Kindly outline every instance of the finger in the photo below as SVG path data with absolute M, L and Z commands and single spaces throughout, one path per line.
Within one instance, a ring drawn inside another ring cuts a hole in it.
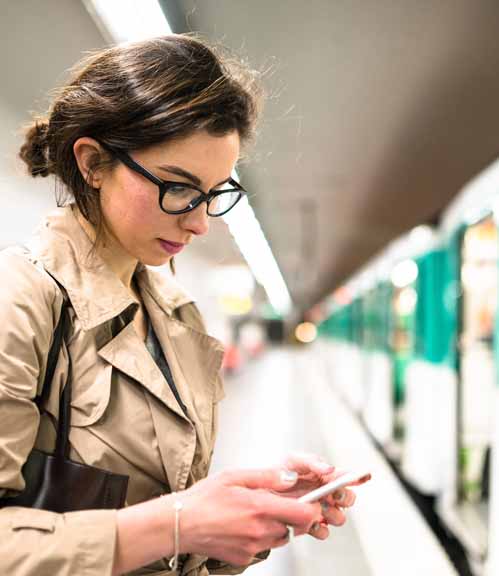
M 265 514 L 271 515 L 275 519 L 289 526 L 295 527 L 298 530 L 303 530 L 307 532 L 313 522 L 321 521 L 322 517 L 321 507 L 319 503 L 301 503 L 292 498 L 288 498 L 267 492 L 259 494 L 259 504 L 265 512 Z
M 352 486 L 359 486 L 371 480 L 372 478 L 372 474 L 370 473 L 368 473 L 363 476 L 357 481 L 353 483 L 352 482 Z
M 350 482 L 347 486 L 359 486 L 371 480 L 372 476 L 370 473 L 368 473 L 354 481 Z M 336 477 L 340 477 L 346 472 L 342 472 L 342 473 L 337 475 Z
M 264 542 L 266 549 L 279 547 L 284 545 L 289 542 L 291 529 L 289 527 L 279 522 L 275 521 L 266 524 L 268 533 L 267 540 Z
M 339 490 L 332 494 L 332 502 L 330 499 L 329 503 L 337 506 L 346 508 L 353 506 L 356 500 L 356 495 L 354 491 L 347 489 Z
M 324 540 L 328 538 L 330 532 L 326 524 L 320 523 L 314 523 L 308 532 L 310 536 L 319 540 Z
M 323 458 L 314 454 L 304 453 L 293 453 L 286 458 L 285 463 L 286 468 L 297 472 L 298 474 L 303 475 L 312 472 L 320 476 L 332 474 L 335 470 L 333 466 L 325 462 Z
M 346 515 L 344 510 L 340 508 L 333 506 L 329 506 L 326 510 L 323 505 L 322 509 L 323 511 L 323 518 L 326 523 L 333 525 L 338 527 L 344 525 L 346 521 Z
M 282 534 L 273 541 L 270 547 L 272 548 L 276 548 L 281 547 L 289 543 L 291 538 L 292 538 L 292 529 L 284 526 L 282 530 Z
M 268 469 L 233 470 L 222 473 L 224 480 L 227 484 L 242 486 L 251 489 L 282 490 L 293 486 L 296 482 L 298 478 L 297 472 L 279 468 L 272 468 Z

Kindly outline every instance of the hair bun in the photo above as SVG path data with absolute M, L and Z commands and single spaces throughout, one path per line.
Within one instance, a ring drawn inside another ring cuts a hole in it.
M 41 120 L 36 120 L 33 125 L 28 128 L 25 135 L 25 140 L 20 150 L 19 155 L 22 160 L 26 163 L 29 171 L 33 177 L 40 176 L 45 177 L 50 174 L 48 155 L 48 133 L 49 125 L 47 120 L 43 119 Z

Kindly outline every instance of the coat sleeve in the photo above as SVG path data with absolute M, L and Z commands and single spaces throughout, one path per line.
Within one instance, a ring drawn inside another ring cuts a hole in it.
M 227 575 L 233 575 L 240 574 L 250 567 L 267 559 L 270 553 L 270 550 L 266 550 L 259 553 L 254 557 L 249 565 L 245 566 L 235 566 L 215 559 L 209 558 L 206 563 L 207 568 L 210 574 Z
M 33 401 L 43 380 L 48 352 L 62 304 L 62 294 L 50 277 L 35 265 L 22 253 L 8 250 L 0 253 L 0 370 L 0 495 L 23 490 L 25 485 L 21 469 L 35 443 L 40 419 L 39 411 Z M 0 510 L 0 574 L 14 574 L 18 576 L 63 576 L 70 575 L 101 576 L 110 575 L 112 571 L 116 533 L 116 511 L 89 511 L 60 514 L 27 508 L 5 507 Z

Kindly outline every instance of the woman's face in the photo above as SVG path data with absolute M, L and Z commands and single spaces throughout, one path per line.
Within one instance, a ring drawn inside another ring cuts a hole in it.
M 164 264 L 197 236 L 206 234 L 210 226 L 205 203 L 187 213 L 176 215 L 167 214 L 159 208 L 159 187 L 119 161 L 113 169 L 101 175 L 100 188 L 101 208 L 107 235 L 131 256 L 144 264 L 155 266 Z M 200 182 L 199 186 L 206 192 L 229 178 L 239 155 L 240 144 L 238 132 L 233 132 L 223 136 L 212 136 L 204 130 L 176 141 L 157 145 L 129 154 L 132 158 L 160 179 L 190 184 Z M 186 174 L 180 177 L 179 172 Z

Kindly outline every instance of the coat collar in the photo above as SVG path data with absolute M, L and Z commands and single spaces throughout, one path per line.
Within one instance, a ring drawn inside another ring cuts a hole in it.
M 40 261 L 48 272 L 65 288 L 72 305 L 84 329 L 89 330 L 121 314 L 128 308 L 136 309 L 138 304 L 110 267 L 96 254 L 92 254 L 92 242 L 78 221 L 71 206 L 66 206 L 55 211 L 46 218 L 31 241 L 29 247 L 34 257 Z M 139 264 L 136 274 L 140 289 L 147 291 L 161 309 L 169 315 L 178 307 L 193 301 L 177 284 L 164 273 L 158 272 Z

